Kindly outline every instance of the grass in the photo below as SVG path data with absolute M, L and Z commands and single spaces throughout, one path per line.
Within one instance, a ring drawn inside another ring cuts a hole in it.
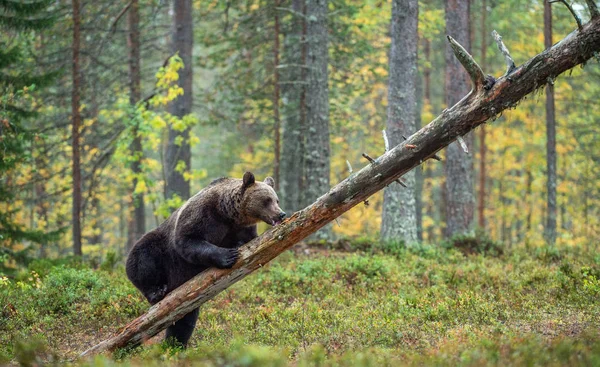
M 160 342 L 76 363 L 94 365 L 149 365 L 281 366 L 290 364 L 304 366 L 454 365 L 600 365 L 600 257 L 577 249 L 514 249 L 510 251 L 491 251 L 487 242 L 480 252 L 472 243 L 460 238 L 460 243 L 440 246 L 414 246 L 408 249 L 398 245 L 362 242 L 322 247 L 305 246 L 284 254 L 269 265 L 225 291 L 204 306 L 189 349 L 185 351 L 169 348 Z M 123 268 L 113 257 L 96 271 L 76 261 L 56 265 L 51 262 L 34 263 L 16 279 L 0 281 L 0 354 L 6 362 L 69 361 L 86 348 L 108 336 L 148 307 L 142 298 L 126 279 Z

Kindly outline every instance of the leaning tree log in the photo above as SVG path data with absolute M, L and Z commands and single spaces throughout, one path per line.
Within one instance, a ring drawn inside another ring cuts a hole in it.
M 240 248 L 240 258 L 232 269 L 208 269 L 175 290 L 141 316 L 129 323 L 114 336 L 85 351 L 81 356 L 85 356 L 126 346 L 139 344 L 166 328 L 192 310 L 203 304 L 225 289 L 259 268 L 295 244 L 389 184 L 395 184 L 402 175 L 428 159 L 437 158 L 436 152 L 458 139 L 462 143 L 462 136 L 488 120 L 498 116 L 504 109 L 515 107 L 520 100 L 537 89 L 552 81 L 560 74 L 600 54 L 600 16 L 596 7 L 590 5 L 591 20 L 558 43 L 516 68 L 508 51 L 496 33 L 494 37 L 507 62 L 507 73 L 498 79 L 485 75 L 473 58 L 452 38 L 447 37 L 457 57 L 467 71 L 473 83 L 473 90 L 457 104 L 443 111 L 441 115 L 401 143 L 378 158 L 369 160 L 368 165 L 335 186 L 311 205 L 295 213 L 281 224 L 267 231 L 257 238 Z

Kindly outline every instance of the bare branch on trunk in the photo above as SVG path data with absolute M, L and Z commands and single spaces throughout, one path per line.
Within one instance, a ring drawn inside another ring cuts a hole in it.
M 471 55 L 458 43 L 455 39 L 448 35 L 447 38 L 450 44 L 455 55 L 465 69 L 469 75 L 473 84 L 473 90 L 478 91 L 487 86 L 486 82 L 486 78 L 481 68 Z
M 550 0 L 549 2 L 550 4 L 559 2 L 565 5 L 571 13 L 572 15 L 575 19 L 577 23 L 579 31 L 583 27 L 581 19 L 577 14 L 569 3 L 565 0 Z
M 372 164 L 377 164 L 377 161 L 371 157 L 366 153 L 362 153 L 362 156 L 366 159 Z M 406 188 L 407 186 L 403 181 L 398 178 L 394 181 L 396 182 L 400 185 Z
M 457 139 L 461 147 L 466 154 L 470 154 L 469 153 L 468 147 L 462 136 L 458 136 Z
M 385 150 L 386 152 L 390 149 L 389 142 L 385 128 L 383 131 L 382 129 L 382 135 L 384 140 L 384 144 Z
M 499 50 L 503 55 L 504 56 L 507 67 L 505 74 L 506 75 L 510 74 L 516 67 L 514 61 L 511 56 L 508 49 L 507 48 L 502 40 L 502 37 L 494 30 L 493 29 L 492 34 L 492 35 L 496 42 Z

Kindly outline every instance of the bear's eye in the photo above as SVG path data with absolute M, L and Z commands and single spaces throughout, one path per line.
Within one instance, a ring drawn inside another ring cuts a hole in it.
M 269 198 L 264 200 L 264 205 L 266 206 L 270 204 L 272 200 L 273 199 Z

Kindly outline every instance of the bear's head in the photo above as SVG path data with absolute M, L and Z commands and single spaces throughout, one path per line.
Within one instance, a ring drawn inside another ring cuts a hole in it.
M 254 175 L 250 172 L 246 172 L 243 177 L 242 184 L 242 189 L 241 212 L 244 217 L 255 223 L 261 220 L 273 226 L 279 223 L 285 218 L 286 214 L 279 206 L 279 200 L 274 188 L 274 178 L 268 177 L 262 182 L 256 182 Z

